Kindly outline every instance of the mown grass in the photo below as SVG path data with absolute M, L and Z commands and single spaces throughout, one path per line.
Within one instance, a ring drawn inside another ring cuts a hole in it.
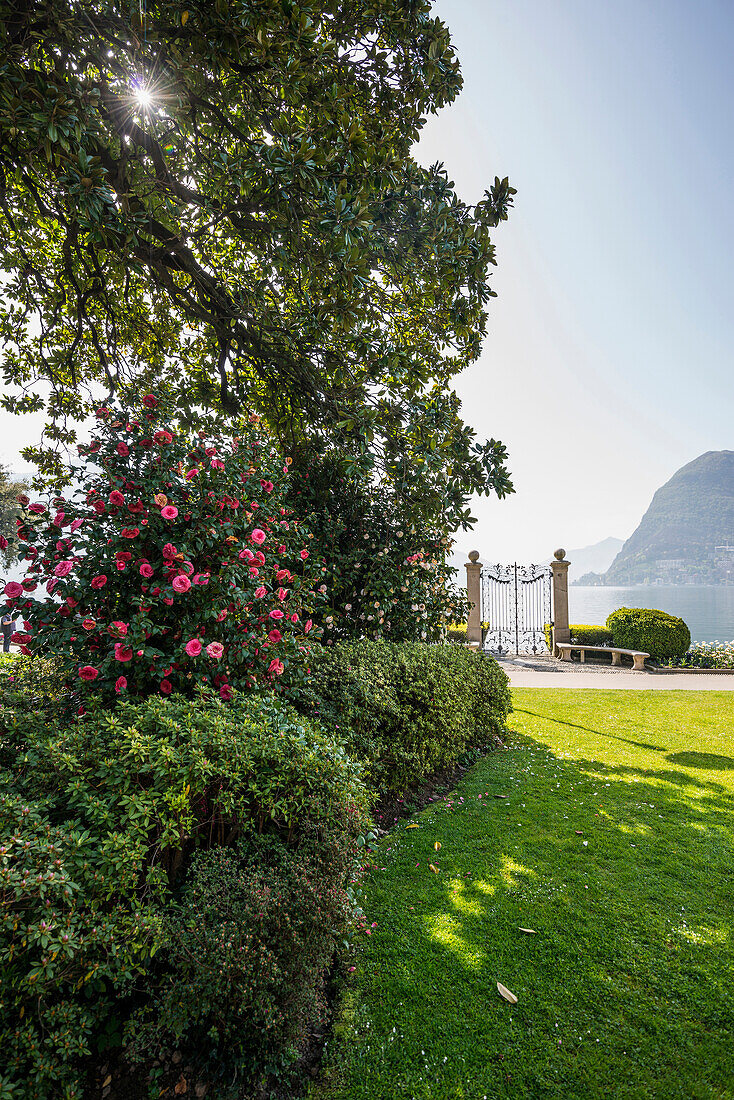
M 367 875 L 365 907 L 372 934 L 365 938 L 342 995 L 340 1012 L 322 1075 L 309 1092 L 312 1100 L 385 1100 L 392 1097 L 480 1100 L 498 1097 L 726 1098 L 734 1096 L 733 904 L 734 900 L 734 695 L 729 692 L 650 692 L 538 690 L 515 690 L 510 748 L 485 758 L 464 779 L 456 792 L 416 816 L 417 830 L 401 824 L 373 853 L 374 866 Z M 516 1006 L 504 1002 L 496 990 L 499 980 L 519 997 Z

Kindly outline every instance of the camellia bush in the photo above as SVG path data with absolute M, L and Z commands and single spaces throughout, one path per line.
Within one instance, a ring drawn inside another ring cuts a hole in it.
M 239 425 L 237 437 L 224 436 L 213 420 L 191 437 L 167 424 L 157 397 L 149 393 L 138 413 L 100 407 L 91 442 L 79 447 L 80 466 L 73 471 L 77 492 L 42 503 L 20 497 L 23 508 L 18 533 L 28 575 L 4 586 L 9 605 L 24 616 L 23 629 L 13 636 L 26 653 L 59 657 L 69 685 L 105 698 L 192 692 L 197 685 L 213 688 L 226 701 L 234 688 L 245 690 L 266 684 L 284 690 L 305 674 L 304 652 L 320 630 L 314 628 L 314 612 L 326 590 L 315 575 L 308 533 L 283 503 L 289 467 L 255 416 Z

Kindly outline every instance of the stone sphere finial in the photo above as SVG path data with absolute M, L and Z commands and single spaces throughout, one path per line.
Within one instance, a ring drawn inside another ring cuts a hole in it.
M 478 551 L 474 550 L 469 553 L 469 558 L 471 562 L 476 563 L 480 556 Z
M 562 561 L 565 557 L 565 553 L 566 553 L 564 549 L 558 549 L 554 552 L 554 556 L 558 561 Z

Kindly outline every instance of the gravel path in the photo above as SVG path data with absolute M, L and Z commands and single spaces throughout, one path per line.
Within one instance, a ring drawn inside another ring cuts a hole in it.
M 571 689 L 658 690 L 705 690 L 734 691 L 734 673 L 678 672 L 634 672 L 626 668 L 614 668 L 606 665 L 591 663 L 563 662 L 548 656 L 528 657 L 498 658 L 510 679 L 511 685 L 515 687 L 545 687 Z

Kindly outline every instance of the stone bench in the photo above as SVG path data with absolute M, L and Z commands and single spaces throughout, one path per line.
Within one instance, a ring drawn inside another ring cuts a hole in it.
M 644 661 L 650 657 L 649 653 L 613 647 L 595 646 L 566 642 L 556 643 L 556 647 L 559 652 L 561 661 L 571 661 L 571 655 L 574 650 L 580 653 L 580 663 L 585 663 L 585 656 L 586 652 L 599 653 L 612 653 L 612 665 L 620 666 L 622 654 L 633 658 L 633 670 L 645 671 Z

